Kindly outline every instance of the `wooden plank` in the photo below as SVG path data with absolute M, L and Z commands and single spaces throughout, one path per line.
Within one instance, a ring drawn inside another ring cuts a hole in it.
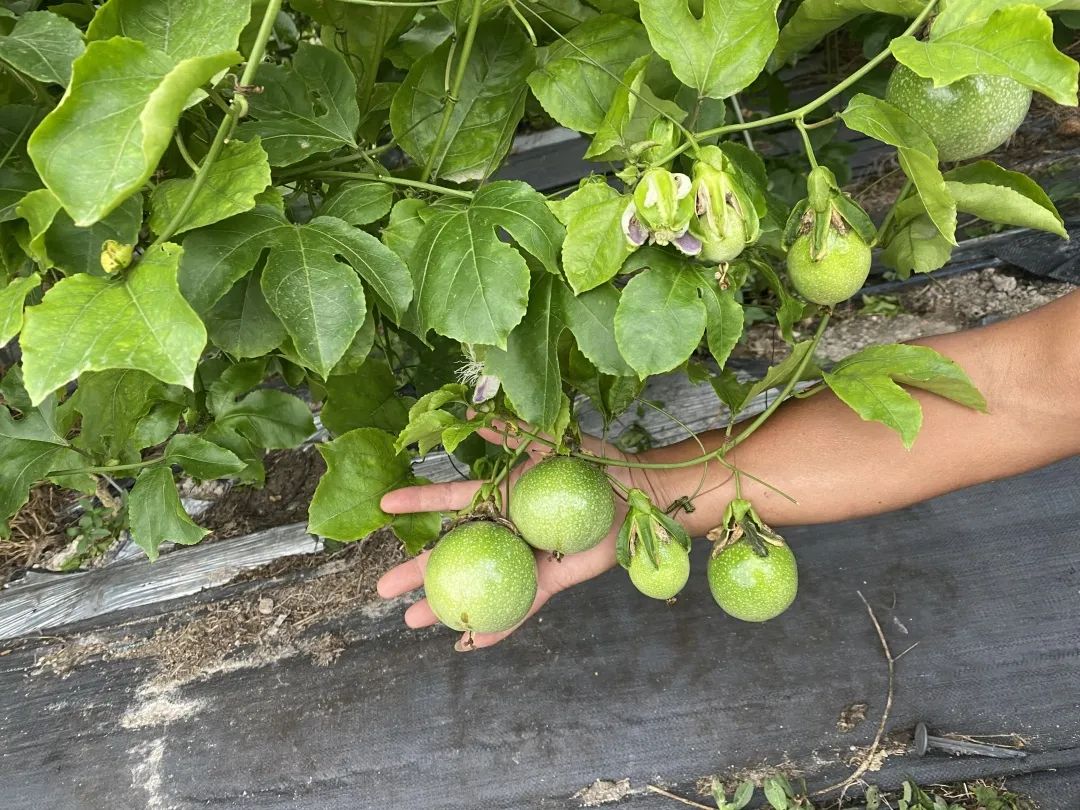
M 333 626 L 312 628 L 311 634 L 333 632 L 341 641 L 341 656 L 328 668 L 303 655 L 224 665 L 155 692 L 155 661 L 117 658 L 84 664 L 63 677 L 34 671 L 55 642 L 23 642 L 0 658 L 0 691 L 5 724 L 0 773 L 5 808 L 89 808 L 316 807 L 322 810 L 438 807 L 444 810 L 578 807 L 574 794 L 597 779 L 630 779 L 631 792 L 619 807 L 665 809 L 677 806 L 643 792 L 650 782 L 692 797 L 698 777 L 785 762 L 816 788 L 845 775 L 853 748 L 869 743 L 885 698 L 885 668 L 878 642 L 856 590 L 871 600 L 896 654 L 917 643 L 899 661 L 889 733 L 901 734 L 920 719 L 941 730 L 977 734 L 1018 733 L 1028 739 L 1029 757 L 1019 761 L 891 755 L 867 780 L 889 786 L 909 777 L 925 782 L 1017 775 L 1050 809 L 1079 805 L 1080 583 L 1080 456 L 1031 474 L 966 490 L 888 515 L 787 532 L 801 562 L 801 596 L 790 611 L 771 624 L 747 625 L 726 618 L 712 605 L 702 573 L 706 548 L 698 544 L 690 586 L 673 608 L 643 599 L 619 570 L 556 597 L 541 616 L 496 648 L 463 656 L 450 651 L 454 635 L 440 628 L 410 633 L 400 623 L 401 604 L 357 611 Z M 182 601 L 172 617 L 83 629 L 80 639 L 142 639 L 185 613 Z M 869 703 L 868 719 L 849 734 L 835 728 L 840 711 L 856 701 Z

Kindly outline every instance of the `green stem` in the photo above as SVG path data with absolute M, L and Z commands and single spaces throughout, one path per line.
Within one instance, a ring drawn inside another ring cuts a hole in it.
M 154 466 L 165 461 L 164 455 L 134 463 L 103 467 L 88 467 L 77 469 L 55 471 L 48 473 L 48 477 L 62 476 L 80 474 L 99 474 L 106 475 L 120 471 L 140 469 L 150 466 Z
M 912 180 L 908 178 L 905 183 L 878 230 L 875 240 L 875 244 L 881 244 L 885 242 L 888 230 L 894 221 L 899 204 L 905 199 L 913 186 Z
M 802 118 L 796 118 L 795 123 L 802 139 L 805 151 L 812 170 L 817 169 L 818 165 L 808 133 Z
M 282 173 L 277 179 L 283 181 L 299 177 L 303 177 L 312 173 L 334 168 L 339 166 L 366 160 L 372 156 L 376 156 L 392 148 L 396 145 L 394 141 L 373 148 L 352 153 L 327 160 Z
M 721 126 L 695 133 L 695 138 L 700 139 L 774 125 L 803 118 L 847 89 L 873 70 L 891 55 L 891 50 L 887 47 L 859 69 L 831 89 L 796 109 L 757 120 Z M 937 4 L 938 0 L 930 0 L 901 36 L 913 35 L 923 24 Z M 665 158 L 663 162 L 671 161 L 691 145 L 687 143 L 681 145 Z
M 803 123 L 803 128 L 809 131 L 823 127 L 835 122 L 840 119 L 838 114 L 834 114 L 819 121 L 811 123 Z
M 219 125 L 214 139 L 198 170 L 194 176 L 192 185 L 186 197 L 169 222 L 150 247 L 158 246 L 171 238 L 182 223 L 208 178 L 210 169 L 220 154 L 237 121 L 247 110 L 247 99 L 238 91 L 229 104 L 228 111 Z M 250 86 L 253 82 L 257 68 L 261 62 L 278 13 L 282 4 L 282 0 L 269 0 L 258 32 L 239 82 L 240 86 Z
M 812 359 L 815 351 L 820 342 L 831 316 L 831 311 L 826 311 L 822 317 L 809 346 L 804 356 L 773 403 L 760 413 L 756 419 L 745 429 L 732 439 L 728 440 L 722 449 L 725 454 L 743 442 L 759 428 L 776 410 L 787 398 L 800 380 L 806 368 Z
M 373 173 L 361 172 L 326 171 L 311 175 L 312 179 L 331 178 L 370 180 L 407 187 L 421 189 L 448 196 L 452 196 L 464 199 L 470 199 L 474 196 L 473 192 L 463 189 L 450 188 L 426 182 Z
M 447 95 L 446 103 L 440 123 L 427 160 L 421 175 L 421 181 L 426 181 L 431 177 L 437 156 L 442 147 L 467 69 L 481 14 L 482 0 L 473 0 L 471 13 L 457 64 L 456 71 L 450 91 Z

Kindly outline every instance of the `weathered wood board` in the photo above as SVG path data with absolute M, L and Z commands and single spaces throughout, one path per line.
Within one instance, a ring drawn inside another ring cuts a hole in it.
M 0 803 L 5 808 L 286 808 L 459 809 L 577 807 L 573 794 L 597 779 L 630 778 L 631 792 L 619 807 L 673 809 L 678 805 L 643 792 L 650 782 L 693 796 L 696 778 L 733 769 L 786 762 L 816 787 L 846 774 L 851 748 L 869 743 L 885 698 L 885 664 L 858 589 L 872 602 L 896 654 L 918 643 L 899 659 L 890 733 L 909 729 L 920 719 L 941 730 L 974 734 L 1021 733 L 1029 742 L 1029 757 L 1019 762 L 892 755 L 869 780 L 892 786 L 908 776 L 927 782 L 1013 774 L 1051 810 L 1074 810 L 1080 803 L 1080 467 L 1080 456 L 1025 476 L 989 484 L 876 518 L 788 531 L 800 560 L 802 583 L 796 606 L 775 622 L 755 627 L 728 619 L 711 603 L 702 575 L 705 547 L 695 551 L 695 576 L 674 608 L 646 601 L 618 570 L 555 598 L 543 614 L 497 648 L 465 655 L 453 653 L 448 631 L 409 632 L 400 624 L 401 603 L 354 612 L 335 629 L 351 640 L 331 666 L 318 666 L 304 656 L 285 657 L 253 668 L 226 668 L 157 695 L 140 692 L 154 661 L 92 661 L 61 677 L 32 671 L 53 642 L 27 640 L 0 657 Z M 109 624 L 78 627 L 80 637 L 151 634 L 168 617 L 115 614 Z M 868 719 L 848 734 L 835 729 L 839 713 L 856 701 L 869 703 Z M 171 605 L 174 618 L 192 603 L 182 600 Z

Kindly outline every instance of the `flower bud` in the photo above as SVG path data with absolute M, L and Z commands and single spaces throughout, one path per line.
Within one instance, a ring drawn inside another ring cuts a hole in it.
M 633 197 L 634 209 L 633 217 L 647 230 L 650 242 L 662 245 L 670 244 L 686 234 L 694 213 L 694 201 L 691 194 L 691 179 L 683 174 L 670 172 L 664 169 L 655 168 L 645 171 L 635 189 Z
M 731 174 L 716 165 L 716 161 L 699 160 L 694 166 L 693 194 L 696 217 L 691 226 L 691 231 L 702 243 L 700 258 L 717 263 L 730 261 L 739 255 L 747 244 L 755 240 L 758 229 L 758 222 L 756 213 Z

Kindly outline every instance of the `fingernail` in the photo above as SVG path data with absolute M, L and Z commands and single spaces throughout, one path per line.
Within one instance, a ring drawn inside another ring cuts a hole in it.
M 472 652 L 475 648 L 475 644 L 471 632 L 459 638 L 454 647 L 455 651 L 463 653 Z

